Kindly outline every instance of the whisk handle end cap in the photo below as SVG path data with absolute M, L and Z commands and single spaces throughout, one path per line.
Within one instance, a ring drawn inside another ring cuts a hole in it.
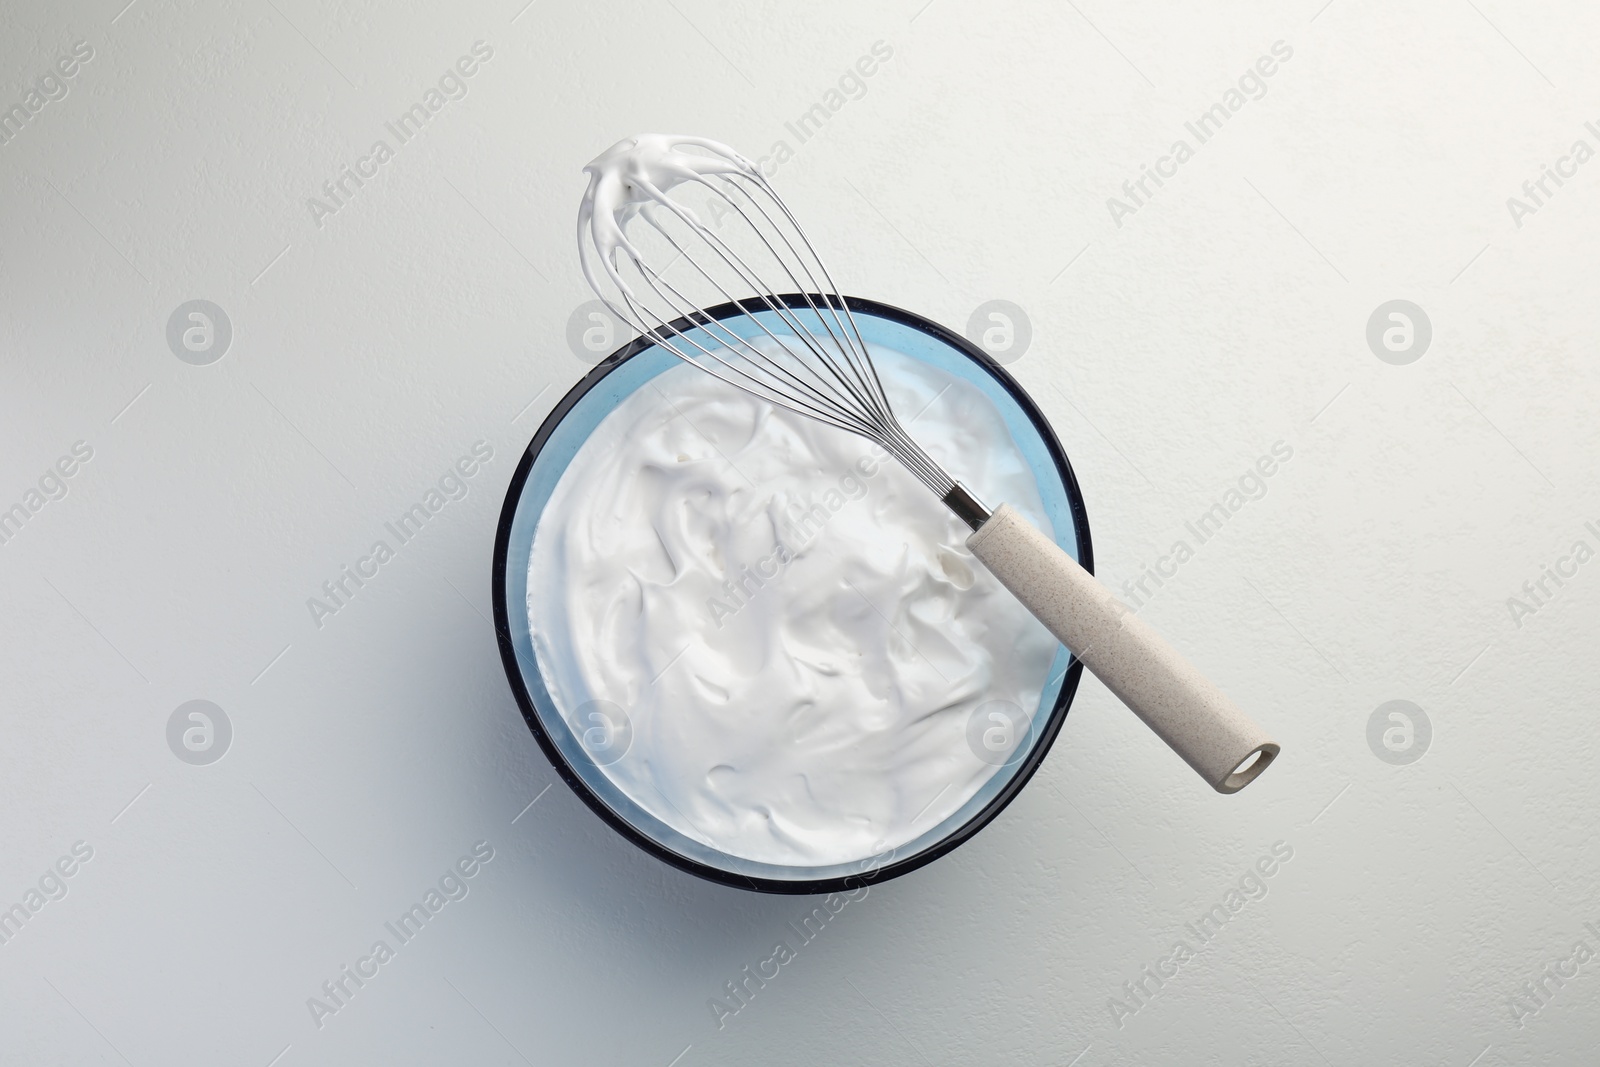
M 1062 549 L 1008 506 L 1001 504 L 966 541 L 976 556 L 1070 651 L 1219 793 L 1234 793 L 1252 781 L 1277 757 L 1281 746 L 1145 622 Z

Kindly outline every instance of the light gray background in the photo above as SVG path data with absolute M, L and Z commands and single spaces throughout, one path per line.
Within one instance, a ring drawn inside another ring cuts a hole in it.
M 76 840 L 95 854 L 0 952 L 0 1060 L 6 1063 L 473 1064 L 1536 1064 L 1592 1060 L 1599 959 L 1518 1020 L 1509 1000 L 1600 923 L 1593 842 L 1598 561 L 1517 626 L 1506 601 L 1600 522 L 1594 161 L 1517 226 L 1505 202 L 1600 120 L 1593 7 L 1484 0 L 1181 5 L 830 2 L 759 9 L 725 0 L 413 4 L 287 0 L 11 3 L 0 17 L 0 103 L 9 106 L 78 39 L 95 55 L 0 153 L 0 508 L 16 503 L 80 439 L 94 456 L 1 550 L 0 906 L 17 902 Z M 668 869 L 615 836 L 559 783 L 516 714 L 487 620 L 493 525 L 519 453 L 554 402 L 588 368 L 565 345 L 568 315 L 587 299 L 571 248 L 583 163 L 622 134 L 655 129 L 712 135 L 760 155 L 782 138 L 796 153 L 775 176 L 848 289 L 961 327 L 985 300 L 1011 300 L 1031 318 L 1032 346 L 1011 367 L 1050 415 L 1084 483 L 1101 575 L 1135 579 L 1276 440 L 1295 455 L 1143 610 L 1284 742 L 1282 763 L 1238 797 L 1215 796 L 1104 690 L 1087 679 L 1054 751 L 1017 803 L 958 852 L 851 905 L 720 1031 L 706 1005 L 811 905 L 723 889 Z M 471 887 L 319 1030 L 305 1004 L 477 840 L 496 850 Z M 320 630 L 305 604 L 480 438 L 495 459 Z M 480 39 L 494 54 L 418 136 L 319 228 L 305 204 Z M 1116 226 L 1106 204 L 1279 39 L 1294 56 L 1147 204 Z M 1294 854 L 1205 950 L 1119 1027 L 1109 1002 L 1280 840 Z M 1411 299 L 1432 319 L 1432 346 L 1409 366 L 1380 362 L 1365 342 L 1368 315 L 1389 299 Z M 223 707 L 235 734 L 221 761 L 193 767 L 167 748 L 167 717 L 193 698 Z M 192 298 L 219 304 L 234 328 L 224 359 L 193 367 L 168 350 L 167 317 Z M 1368 717 L 1387 700 L 1413 700 L 1433 724 L 1426 756 L 1394 766 L 1368 748 Z M 894 55 L 805 145 L 785 129 L 880 40 Z

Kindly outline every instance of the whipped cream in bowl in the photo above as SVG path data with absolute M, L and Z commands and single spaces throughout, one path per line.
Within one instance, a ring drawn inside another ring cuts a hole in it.
M 553 410 L 525 454 L 508 492 L 496 544 L 494 597 L 503 663 L 530 730 L 568 785 L 614 828 L 655 856 L 703 877 L 748 889 L 805 893 L 835 891 L 912 870 L 959 845 L 999 813 L 1037 768 L 1066 715 L 1081 667 L 965 549 L 965 529 L 908 472 L 866 440 L 771 407 L 640 338 L 597 367 Z M 1086 566 L 1093 566 L 1083 505 L 1070 467 L 1043 417 L 1014 380 L 963 339 L 908 312 L 852 298 L 856 320 L 895 407 L 931 453 L 958 477 L 1003 497 Z M 756 329 L 731 306 L 708 312 L 733 328 Z

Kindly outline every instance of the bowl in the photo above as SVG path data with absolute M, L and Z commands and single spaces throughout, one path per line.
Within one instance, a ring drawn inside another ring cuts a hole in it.
M 992 821 L 1018 794 L 1042 762 L 1063 723 L 1081 675 L 1082 664 L 1060 647 L 1027 731 L 1005 761 L 963 806 L 919 837 L 886 853 L 825 867 L 801 867 L 759 862 L 725 853 L 679 833 L 628 797 L 612 782 L 548 693 L 531 636 L 526 606 L 529 557 L 543 509 L 571 460 L 600 422 L 628 396 L 682 360 L 645 338 L 638 338 L 607 357 L 574 386 L 550 412 L 522 456 L 507 493 L 497 531 L 492 580 L 496 629 L 504 669 L 526 724 L 563 781 L 608 825 L 640 848 L 668 864 L 714 882 L 760 892 L 814 894 L 845 891 L 908 873 L 955 849 Z M 857 298 L 846 298 L 863 338 L 921 360 L 978 388 L 995 406 L 1032 472 L 1058 543 L 1088 570 L 1094 569 L 1084 502 L 1070 465 L 1045 417 L 1020 385 L 1001 366 L 966 339 L 929 320 L 892 306 Z M 731 326 L 745 314 L 732 303 L 702 312 Z M 781 297 L 797 307 L 805 297 Z

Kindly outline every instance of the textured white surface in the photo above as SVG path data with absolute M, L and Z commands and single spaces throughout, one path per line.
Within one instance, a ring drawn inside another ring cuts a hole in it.
M 1598 565 L 1570 546 L 1600 547 L 1595 161 L 1516 223 L 1505 201 L 1600 127 L 1592 6 L 1490 2 L 1152 5 L 911 2 L 758 8 L 716 0 L 586 4 L 111 1 L 84 5 L 9 2 L 0 16 L 0 104 L 10 106 L 79 39 L 95 53 L 0 151 L 0 508 L 19 501 L 80 440 L 94 453 L 0 550 L 5 743 L 0 748 L 0 901 L 17 903 L 78 840 L 94 853 L 0 950 L 6 1063 L 565 1063 L 1478 1064 L 1586 1063 L 1595 1043 L 1600 947 L 1593 836 Z M 518 452 L 584 366 L 566 347 L 567 319 L 587 298 L 570 250 L 583 162 L 621 135 L 652 127 L 697 131 L 761 154 L 783 139 L 775 179 L 847 289 L 959 326 L 995 297 L 1027 309 L 1032 345 L 1011 367 L 1049 413 L 1084 482 L 1100 573 L 1117 589 L 1185 540 L 1192 550 L 1141 609 L 1284 744 L 1280 763 L 1240 795 L 1216 796 L 1095 683 L 1086 682 L 1053 753 L 1018 802 L 966 847 L 843 908 L 719 1029 L 706 1003 L 767 959 L 814 902 L 723 890 L 668 869 L 615 836 L 553 778 L 510 701 L 486 615 L 493 525 Z M 318 1030 L 305 1004 L 483 840 L 495 851 L 451 902 Z M 1118 227 L 1106 204 L 1281 39 L 1294 55 Z M 319 629 L 306 605 L 481 442 L 494 456 Z M 234 726 L 224 759 L 192 767 L 168 749 L 167 719 L 189 699 L 214 701 Z M 1379 361 L 1365 338 L 1373 309 L 1401 297 L 1426 309 L 1432 345 L 1409 366 Z M 167 346 L 168 317 L 193 298 L 216 302 L 233 324 L 225 358 L 194 367 Z M 481 39 L 493 52 L 417 133 L 378 162 L 372 145 Z M 1426 711 L 1432 747 L 1407 766 L 1374 755 L 1368 718 L 1397 698 Z M 1281 440 L 1294 454 L 1203 544 L 1186 530 Z M 317 226 L 305 202 L 349 165 L 373 174 Z M 1516 621 L 1506 601 L 1549 566 L 1576 570 Z M 855 98 L 826 96 L 878 40 L 891 50 Z M 1112 1010 L 1147 964 L 1169 975 L 1147 1004 Z M 840 106 L 804 144 L 788 127 L 816 104 Z M 1204 947 L 1185 928 L 1217 905 L 1230 920 Z

